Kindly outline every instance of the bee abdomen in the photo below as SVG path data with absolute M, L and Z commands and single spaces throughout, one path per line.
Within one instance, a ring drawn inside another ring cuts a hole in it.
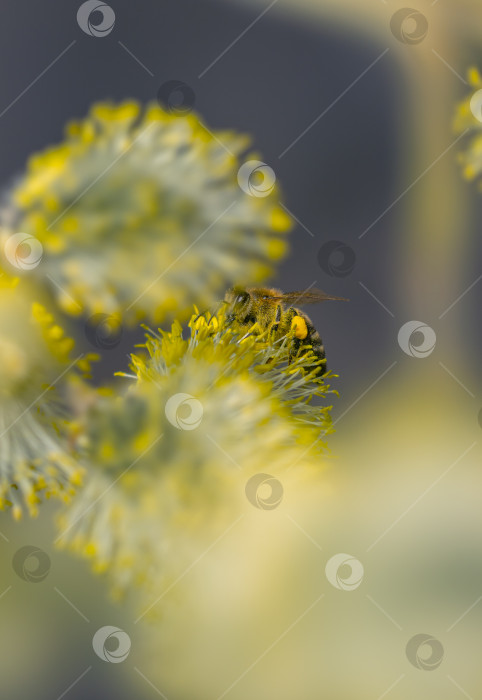
M 321 337 L 309 317 L 298 309 L 293 309 L 297 316 L 303 320 L 307 331 L 306 335 L 302 340 L 295 337 L 294 341 L 296 345 L 296 350 L 301 349 L 305 346 L 310 345 L 313 353 L 322 364 L 317 364 L 320 376 L 325 374 L 327 370 L 325 349 Z

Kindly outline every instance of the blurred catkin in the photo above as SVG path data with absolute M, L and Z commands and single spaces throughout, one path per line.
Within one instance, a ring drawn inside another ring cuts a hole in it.
M 5 271 L 0 276 L 0 508 L 12 507 L 13 516 L 19 518 L 25 505 L 33 516 L 37 514 L 39 502 L 45 497 L 55 496 L 67 499 L 72 495 L 74 486 L 79 485 L 82 470 L 69 454 L 63 428 L 66 417 L 62 412 L 57 389 L 74 367 L 88 372 L 90 356 L 81 356 L 72 360 L 73 340 L 66 335 L 51 313 L 38 301 L 39 291 L 25 280 L 11 277 Z
M 330 406 L 312 404 L 314 397 L 327 398 L 333 390 L 313 370 L 314 356 L 308 351 L 289 362 L 289 336 L 272 345 L 263 334 L 248 334 L 219 315 L 192 316 L 188 337 L 184 338 L 182 326 L 176 321 L 170 332 L 148 333 L 143 355 L 133 355 L 129 389 L 124 394 L 100 397 L 78 422 L 76 435 L 88 474 L 86 485 L 60 518 L 61 544 L 91 558 L 97 571 L 107 571 L 114 592 L 119 595 L 135 582 L 154 592 L 174 579 L 186 564 L 240 514 L 252 507 L 245 491 L 249 478 L 268 472 L 282 491 L 293 478 L 298 481 L 319 474 L 319 456 L 325 447 L 325 436 L 331 431 Z
M 167 113 L 155 102 L 144 107 L 133 101 L 120 104 L 96 103 L 85 120 L 68 124 L 64 142 L 30 158 L 26 174 L 19 180 L 11 195 L 12 203 L 8 225 L 35 237 L 46 251 L 43 263 L 31 273 L 44 281 L 47 275 L 55 282 L 54 291 L 62 308 L 71 314 L 118 313 L 131 325 L 143 317 L 158 324 L 167 318 L 189 319 L 193 303 L 209 309 L 231 283 L 259 282 L 272 272 L 273 262 L 280 259 L 286 251 L 286 233 L 291 223 L 280 203 L 276 184 L 260 196 L 252 196 L 238 185 L 239 160 L 250 142 L 246 137 L 229 131 L 212 134 L 194 114 L 182 115 Z

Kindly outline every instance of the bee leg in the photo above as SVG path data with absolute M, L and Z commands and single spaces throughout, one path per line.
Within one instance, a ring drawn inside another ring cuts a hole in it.
M 281 305 L 278 304 L 276 311 L 275 319 L 270 326 L 269 332 L 269 336 L 270 342 L 274 342 L 279 334 L 279 330 L 282 313 Z
M 293 355 L 304 354 L 311 352 L 317 360 L 317 364 L 313 366 L 319 376 L 323 376 L 327 372 L 325 352 L 320 335 L 307 315 L 294 307 L 290 307 L 286 314 L 287 332 L 291 331 L 293 336 L 290 351 Z
M 293 332 L 295 330 L 293 322 L 295 318 L 298 318 L 297 310 L 291 307 L 284 313 L 282 320 L 281 319 L 281 313 L 279 318 L 278 329 L 280 335 L 286 335 L 290 334 L 291 336 L 289 343 L 289 349 L 288 364 L 291 364 L 298 351 L 300 344 Z
M 300 349 L 302 345 L 301 341 L 298 338 L 294 337 L 291 340 L 290 344 L 289 357 L 289 364 L 291 364 L 292 359 L 300 354 Z

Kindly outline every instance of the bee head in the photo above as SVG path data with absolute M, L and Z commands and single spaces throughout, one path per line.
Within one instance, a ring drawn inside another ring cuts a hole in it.
M 251 306 L 251 296 L 244 288 L 234 287 L 227 291 L 224 300 L 229 307 L 230 311 L 227 316 L 228 323 L 236 320 L 242 322 L 249 314 Z

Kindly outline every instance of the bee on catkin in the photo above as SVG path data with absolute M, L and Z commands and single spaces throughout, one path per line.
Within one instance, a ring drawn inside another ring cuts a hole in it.
M 305 291 L 284 293 L 279 290 L 271 288 L 246 288 L 236 287 L 227 291 L 224 300 L 227 305 L 227 320 L 231 322 L 235 321 L 242 326 L 250 327 L 256 324 L 264 331 L 268 331 L 269 338 L 272 342 L 286 336 L 290 336 L 290 359 L 304 353 L 311 351 L 317 359 L 316 364 L 319 368 L 318 375 L 326 374 L 326 357 L 322 339 L 309 317 L 294 305 L 299 303 L 300 305 L 317 303 L 327 300 L 335 300 L 348 301 L 341 297 L 329 295 L 320 290 L 316 289 Z

